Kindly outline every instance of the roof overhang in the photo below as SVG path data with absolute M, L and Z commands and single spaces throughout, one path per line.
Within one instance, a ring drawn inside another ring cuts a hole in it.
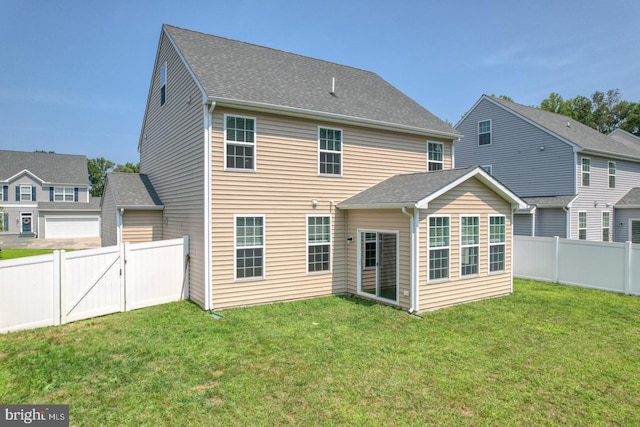
M 164 209 L 164 205 L 116 205 L 116 209 L 133 210 L 157 210 L 159 211 Z

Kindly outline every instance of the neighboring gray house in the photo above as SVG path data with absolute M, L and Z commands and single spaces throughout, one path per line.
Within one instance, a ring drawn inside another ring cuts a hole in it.
M 162 239 L 163 215 L 164 207 L 146 174 L 112 172 L 107 174 L 103 195 L 100 204 L 102 208 L 102 246 L 109 246 L 115 245 L 125 242 L 148 242 Z
M 79 238 L 100 236 L 100 214 L 99 199 L 90 197 L 86 157 L 82 155 L 72 155 L 48 153 L 0 150 L 0 204 L 3 208 L 0 212 L 0 236 L 7 235 L 47 238 Z
M 455 147 L 455 167 L 481 165 L 531 206 L 528 212 L 519 211 L 514 218 L 515 234 L 543 236 L 559 236 L 565 238 L 604 241 L 633 241 L 640 244 L 640 204 L 635 187 L 640 187 L 640 139 L 629 133 L 619 130 L 607 136 L 566 116 L 488 96 L 484 94 L 454 127 L 465 136 Z

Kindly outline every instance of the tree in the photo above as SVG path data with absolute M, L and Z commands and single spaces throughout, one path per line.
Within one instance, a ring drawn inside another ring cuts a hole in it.
M 121 165 L 123 164 L 119 164 L 112 170 L 115 172 L 135 173 L 139 173 L 140 171 L 140 163 L 134 164 L 130 162 L 125 163 L 127 164 Z
M 114 167 L 114 163 L 112 161 L 104 159 L 103 157 L 92 159 L 88 159 L 87 164 L 89 179 L 91 186 L 90 192 L 91 196 L 98 197 L 102 196 L 106 177 L 106 174 Z
M 554 112 L 560 114 L 567 115 L 571 114 L 570 102 L 563 99 L 558 93 L 552 92 L 549 97 L 543 100 L 540 105 L 540 108 L 546 111 Z

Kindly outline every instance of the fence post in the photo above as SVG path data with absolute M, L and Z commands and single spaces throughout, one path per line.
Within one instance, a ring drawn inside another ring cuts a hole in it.
M 553 283 L 559 283 L 559 267 L 560 263 L 559 256 L 559 236 L 554 236 L 554 274 Z
M 126 289 L 127 263 L 129 247 L 129 242 L 119 244 L 120 270 L 119 282 L 120 286 L 120 311 L 125 312 L 127 308 L 126 305 Z
M 62 275 L 61 265 L 62 263 L 61 252 L 64 253 L 64 250 L 54 250 L 53 255 L 53 291 L 52 295 L 53 311 L 53 325 L 61 325 L 61 307 L 62 301 L 61 297 L 62 293 L 61 286 L 62 288 L 62 280 L 61 273 Z
M 629 241 L 625 241 L 625 259 L 624 282 L 624 293 L 627 295 L 631 294 L 632 266 L 633 259 L 632 258 L 632 243 Z

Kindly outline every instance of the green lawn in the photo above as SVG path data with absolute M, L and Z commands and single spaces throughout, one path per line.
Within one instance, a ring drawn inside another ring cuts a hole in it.
M 16 248 L 3 248 L 0 252 L 0 260 L 4 260 L 32 256 L 44 254 L 48 254 L 52 253 L 55 249 L 38 249 Z
M 480 426 L 598 425 L 627 426 L 640 424 L 640 298 L 516 279 L 514 295 L 425 313 L 422 320 L 399 310 L 353 298 L 332 297 L 222 311 L 224 319 L 215 319 L 189 302 L 181 302 L 54 327 L 0 336 L 0 403 L 70 403 L 71 425 L 239 425 L 352 425 L 373 426 L 471 425 Z

